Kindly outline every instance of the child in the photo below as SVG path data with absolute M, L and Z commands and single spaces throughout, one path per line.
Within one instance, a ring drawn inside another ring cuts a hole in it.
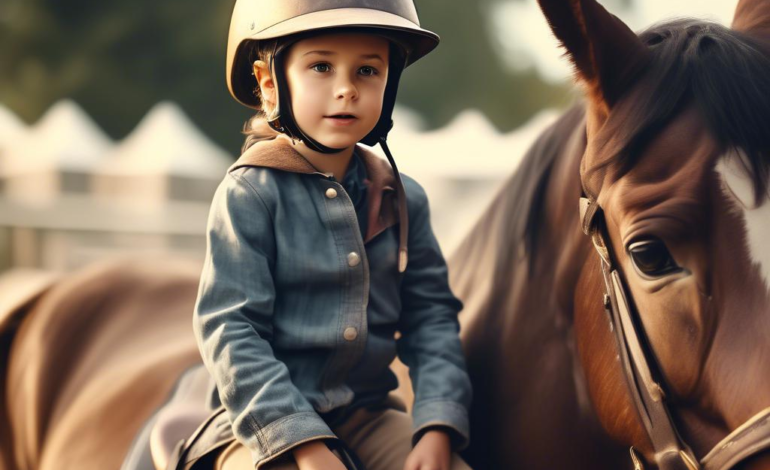
M 208 229 L 208 248 L 194 318 L 194 329 L 203 360 L 213 378 L 237 439 L 218 456 L 217 469 L 275 468 L 309 470 L 344 470 L 343 453 L 329 449 L 350 449 L 368 470 L 469 469 L 455 452 L 468 444 L 468 409 L 471 391 L 458 336 L 457 314 L 461 306 L 448 287 L 446 265 L 430 226 L 426 194 L 416 182 L 400 175 L 385 144 L 401 70 L 435 48 L 439 37 L 420 28 L 413 0 L 237 0 L 233 16 L 228 49 L 228 86 L 237 101 L 262 112 L 248 128 L 249 135 L 242 157 L 228 171 L 213 200 Z M 398 382 L 388 366 L 397 354 L 409 366 L 416 397 L 411 419 L 389 395 Z M 381 143 L 390 164 L 357 143 Z

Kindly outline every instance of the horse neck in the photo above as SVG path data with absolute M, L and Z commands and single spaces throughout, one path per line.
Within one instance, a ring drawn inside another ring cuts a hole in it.
M 558 277 L 559 288 L 568 292 L 570 282 L 575 282 L 578 267 L 570 258 L 575 248 L 587 246 L 587 240 L 580 231 L 578 220 L 578 200 L 580 196 L 579 165 L 585 146 L 584 109 L 577 107 L 568 112 L 550 128 L 544 132 L 526 154 L 517 170 L 503 186 L 493 202 L 460 246 L 449 258 L 451 284 L 453 289 L 466 305 L 461 318 L 467 323 L 476 323 L 485 312 L 494 312 L 496 320 L 500 318 L 498 307 L 508 303 L 518 286 L 532 284 L 535 276 L 543 286 L 543 297 L 551 297 Z M 572 300 L 565 299 L 559 303 L 568 307 Z
M 575 289 L 583 266 L 587 257 L 592 254 L 590 240 L 583 233 L 580 227 L 578 203 L 582 193 L 580 178 L 580 166 L 586 147 L 586 135 L 585 124 L 582 120 L 567 138 L 560 157 L 555 160 L 551 171 L 548 186 L 552 189 L 548 191 L 543 214 L 543 232 L 548 238 L 543 249 L 537 255 L 540 259 L 539 268 L 547 272 L 553 272 L 553 285 L 560 310 L 569 317 L 565 318 L 571 325 L 574 306 Z
M 452 289 L 465 304 L 461 317 L 461 334 L 474 387 L 474 409 L 471 415 L 475 442 L 468 454 L 472 462 L 491 468 L 618 468 L 605 463 L 618 455 L 624 459 L 623 450 L 612 446 L 597 424 L 588 397 L 572 339 L 572 302 L 580 268 L 590 252 L 590 241 L 580 231 L 578 203 L 580 195 L 579 165 L 585 148 L 584 109 L 574 108 L 540 136 L 474 229 L 449 260 Z M 538 451 L 541 442 L 560 449 L 559 457 Z M 526 428 L 526 439 L 501 444 L 498 437 L 519 435 Z M 579 436 L 574 435 L 573 429 L 583 429 Z

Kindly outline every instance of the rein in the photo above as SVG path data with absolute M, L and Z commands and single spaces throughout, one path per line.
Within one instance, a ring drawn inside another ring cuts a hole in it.
M 604 212 L 594 199 L 580 197 L 580 212 L 582 231 L 589 235 L 600 258 L 605 291 L 603 298 L 603 304 L 616 339 L 624 375 L 636 409 L 653 446 L 655 463 L 660 470 L 727 470 L 746 459 L 770 447 L 770 408 L 761 411 L 731 433 L 719 443 L 699 462 L 681 437 L 672 419 L 665 393 L 650 364 L 654 364 L 654 358 L 649 355 L 650 346 L 646 339 L 641 322 L 628 301 L 630 295 L 614 263 L 604 218 Z M 643 460 L 633 445 L 629 450 L 635 470 L 644 470 Z

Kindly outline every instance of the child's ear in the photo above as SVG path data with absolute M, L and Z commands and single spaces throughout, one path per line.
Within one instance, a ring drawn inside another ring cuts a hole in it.
M 261 60 L 258 60 L 253 63 L 253 72 L 260 88 L 260 92 L 263 103 L 267 105 L 271 108 L 275 108 L 276 95 L 275 84 L 267 63 Z

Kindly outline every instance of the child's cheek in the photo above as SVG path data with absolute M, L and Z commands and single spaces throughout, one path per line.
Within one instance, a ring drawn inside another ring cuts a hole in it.
M 323 86 L 319 83 L 303 83 L 299 91 L 294 108 L 306 113 L 311 110 L 319 110 L 323 102 Z

